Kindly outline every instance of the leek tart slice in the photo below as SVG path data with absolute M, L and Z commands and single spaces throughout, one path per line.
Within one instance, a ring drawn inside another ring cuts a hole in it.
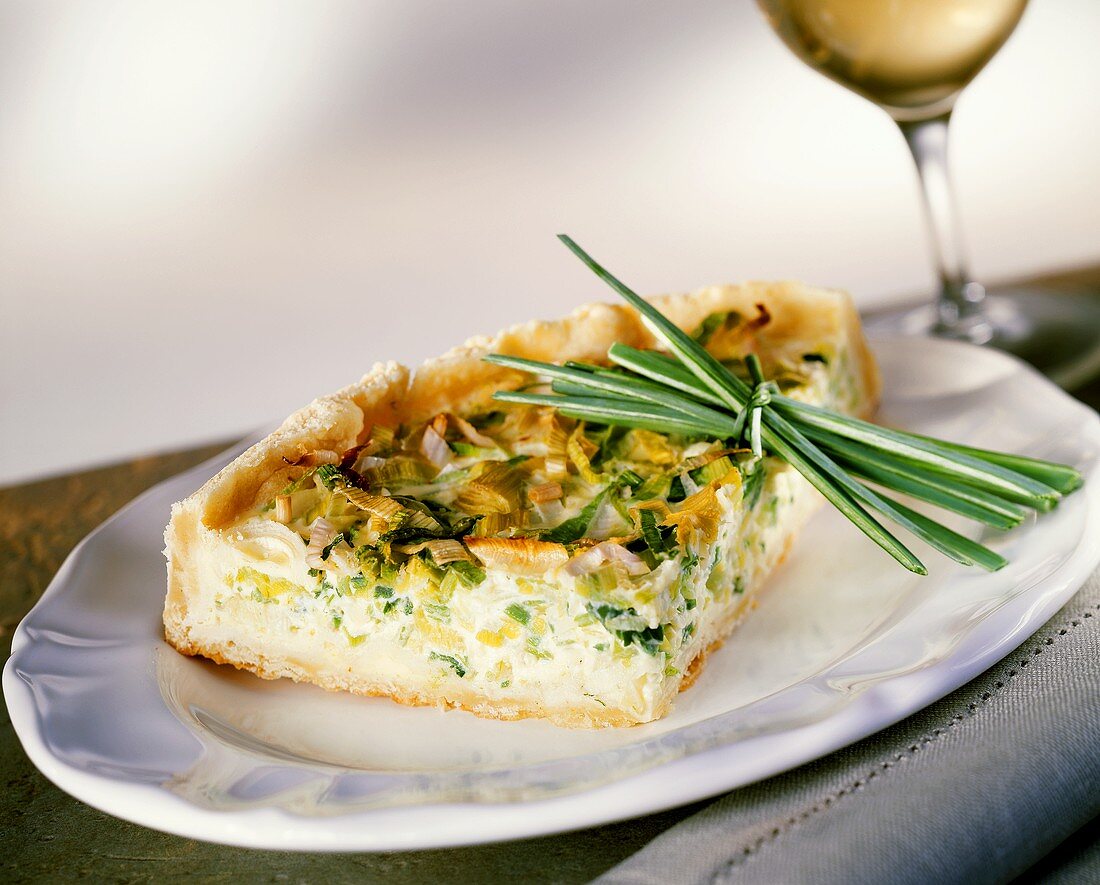
M 707 655 L 754 606 L 763 585 L 822 498 L 785 460 L 698 433 L 672 419 L 626 428 L 569 416 L 548 405 L 494 399 L 500 390 L 540 394 L 539 377 L 518 367 L 485 362 L 491 353 L 561 365 L 607 366 L 610 347 L 656 352 L 660 345 L 631 306 L 601 304 L 585 306 L 561 321 L 529 323 L 464 345 L 412 372 L 395 363 L 379 364 L 361 381 L 309 405 L 174 508 L 167 531 L 168 589 L 164 615 L 166 637 L 177 649 L 255 672 L 408 703 L 462 708 L 494 718 L 543 717 L 564 726 L 622 726 L 658 719 L 697 674 Z M 738 371 L 750 353 L 783 398 L 869 418 L 878 397 L 878 376 L 847 295 L 791 283 L 757 283 L 652 299 L 654 306 L 718 360 Z

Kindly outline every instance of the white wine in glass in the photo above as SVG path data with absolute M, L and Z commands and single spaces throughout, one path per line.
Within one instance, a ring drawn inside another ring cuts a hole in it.
M 1024 12 L 1028 0 L 758 0 L 772 28 L 803 62 L 885 109 L 898 124 L 916 161 L 941 289 L 934 309 L 910 310 L 879 318 L 878 328 L 908 333 L 928 333 L 991 344 L 1021 355 L 1066 386 L 1075 386 L 1100 371 L 1100 299 L 1056 290 L 1016 290 L 992 297 L 970 278 L 947 169 L 947 130 L 955 100 L 1010 36 Z

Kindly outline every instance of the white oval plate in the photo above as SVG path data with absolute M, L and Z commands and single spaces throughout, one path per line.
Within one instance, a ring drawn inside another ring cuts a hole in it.
M 84 802 L 122 818 L 185 836 L 252 847 L 311 850 L 394 850 L 477 843 L 556 832 L 614 821 L 702 799 L 797 766 L 871 734 L 959 687 L 1014 649 L 1070 598 L 1100 561 L 1100 419 L 1018 361 L 998 353 L 943 341 L 896 339 L 876 344 L 886 385 L 882 421 L 937 436 L 1074 463 L 1087 474 L 1086 486 L 1053 511 L 1007 535 L 986 532 L 985 541 L 1008 556 L 1011 565 L 995 574 L 963 569 L 915 543 L 932 572 L 924 579 L 906 573 L 834 512 L 823 511 L 810 523 L 754 612 L 665 719 L 645 726 L 595 731 L 564 730 L 539 721 L 494 722 L 462 712 L 415 708 L 258 678 L 177 654 L 160 638 L 164 569 L 161 535 L 173 501 L 183 498 L 241 449 L 235 449 L 144 494 L 80 543 L 16 633 L 3 684 L 13 724 L 31 759 L 52 781 Z

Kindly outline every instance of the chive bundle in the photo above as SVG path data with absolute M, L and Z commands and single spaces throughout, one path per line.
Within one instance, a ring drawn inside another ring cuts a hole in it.
M 870 513 L 875 512 L 907 530 L 957 562 L 996 571 L 1007 563 L 999 554 L 891 498 L 867 485 L 907 495 L 1003 531 L 1021 524 L 1028 508 L 1047 512 L 1083 482 L 1080 473 L 1067 465 L 961 445 L 883 427 L 784 396 L 765 378 L 754 354 L 745 359 L 752 385 L 733 374 L 704 347 L 603 268 L 569 237 L 561 234 L 560 240 L 600 278 L 641 313 L 646 325 L 671 352 L 644 351 L 616 343 L 607 352 L 613 368 L 573 362 L 557 365 L 497 354 L 485 358 L 492 363 L 533 373 L 550 380 L 552 394 L 500 391 L 494 397 L 501 401 L 554 407 L 564 416 L 592 422 L 719 439 L 747 439 L 757 459 L 766 451 L 789 463 L 864 533 L 913 573 L 928 574 L 922 562 Z

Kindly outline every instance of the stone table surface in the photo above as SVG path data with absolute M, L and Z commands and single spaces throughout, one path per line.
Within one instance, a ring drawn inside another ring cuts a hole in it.
M 454 881 L 585 882 L 621 861 L 675 823 L 699 810 L 705 802 L 621 823 L 560 835 L 485 846 L 403 853 L 329 855 L 250 850 L 210 844 L 170 835 L 110 817 L 76 800 L 55 787 L 30 764 L 14 734 L 5 707 L 0 708 L 0 778 L 6 786 L 0 798 L 0 881 L 11 882 L 80 879 L 126 882 L 189 880 L 238 882 L 380 880 L 399 883 Z M 87 533 L 143 490 L 216 454 L 232 441 L 197 449 L 152 456 L 0 490 L 0 653 L 6 662 L 14 628 L 45 589 L 66 556 Z M 1072 284 L 1100 282 L 1100 268 L 1061 276 L 1058 281 Z M 1094 407 L 1100 404 L 1100 380 L 1075 394 Z

